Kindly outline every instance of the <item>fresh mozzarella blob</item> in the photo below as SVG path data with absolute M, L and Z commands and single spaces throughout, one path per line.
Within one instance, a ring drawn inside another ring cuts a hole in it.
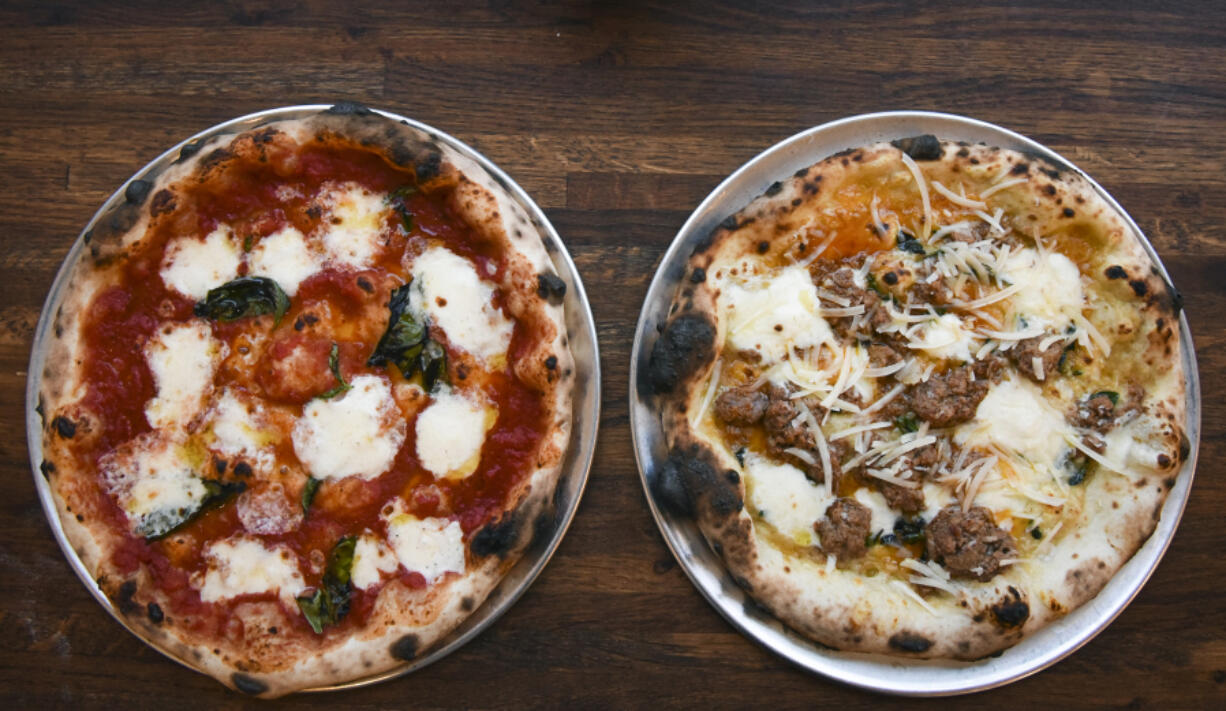
M 1159 455 L 1166 452 L 1159 437 L 1169 426 L 1147 414 L 1143 414 L 1111 430 L 1105 437 L 1106 448 L 1103 457 L 1120 473 L 1132 477 L 1138 472 L 1145 472 L 1160 468 Z
M 750 453 L 746 457 L 745 472 L 750 482 L 750 503 L 755 513 L 772 526 L 781 534 L 801 545 L 813 545 L 816 541 L 813 526 L 818 519 L 822 518 L 833 497 L 811 481 L 797 468 L 788 464 L 776 464 L 758 455 Z
M 259 421 L 263 414 L 258 406 L 245 403 L 232 390 L 225 390 L 210 412 L 210 426 L 214 439 L 213 446 L 223 454 L 244 457 L 259 469 L 266 471 L 272 468 L 276 457 L 269 449 L 275 438 L 275 431 L 262 428 Z
M 168 325 L 159 330 L 144 348 L 144 354 L 157 388 L 156 396 L 146 404 L 145 413 L 149 424 L 156 428 L 179 426 L 188 422 L 201 410 L 205 396 L 212 390 L 212 380 L 218 363 L 225 355 L 226 346 L 213 338 L 210 327 L 203 321 L 193 320 L 188 322 Z
M 930 356 L 968 362 L 972 361 L 972 353 L 978 347 L 970 332 L 964 329 L 960 318 L 953 314 L 944 314 L 925 323 L 920 327 L 912 341 L 907 344 L 910 348 L 923 351 Z
M 199 586 L 201 601 L 214 602 L 246 594 L 278 592 L 281 597 L 290 601 L 305 588 L 304 580 L 298 568 L 294 554 L 284 546 L 267 547 L 259 540 L 239 536 L 212 543 L 205 553 L 209 566 Z
M 468 476 L 477 468 L 486 434 L 496 420 L 497 411 L 463 395 L 443 390 L 435 394 L 433 402 L 419 414 L 416 423 L 416 446 L 418 458 L 424 468 L 439 477 L 458 479 Z
M 103 478 L 107 488 L 128 516 L 134 530 L 140 530 L 151 517 L 161 514 L 189 513 L 198 508 L 208 492 L 192 465 L 191 458 L 181 443 L 172 440 L 155 431 L 142 436 L 126 447 L 101 462 Z
M 1038 387 L 1031 383 L 1011 376 L 992 387 L 978 407 L 973 420 L 959 427 L 955 433 L 955 441 L 960 445 L 981 445 L 995 444 L 1008 451 L 1019 454 L 1035 466 L 1054 468 L 1067 447 L 1064 436 L 1069 429 L 1062 415 L 1047 403 Z
M 383 574 L 394 572 L 400 564 L 393 551 L 384 542 L 373 536 L 368 534 L 360 537 L 355 544 L 353 562 L 351 572 L 351 581 L 355 587 L 365 590 L 381 582 Z
M 202 240 L 190 237 L 181 237 L 170 242 L 166 249 L 161 268 L 160 275 L 164 283 L 173 290 L 197 300 L 203 299 L 210 290 L 234 279 L 237 275 L 241 260 L 241 251 L 229 227 L 224 225 L 215 229 Z
M 412 265 L 413 289 L 410 293 L 410 307 L 415 313 L 424 315 L 430 322 L 443 330 L 449 343 L 488 362 L 505 354 L 511 340 L 513 325 L 492 302 L 494 287 L 481 279 L 471 262 L 443 247 L 431 246 L 415 259 Z
M 820 306 L 816 287 L 804 266 L 791 266 L 781 270 L 767 280 L 743 284 L 729 283 L 721 290 L 720 305 L 726 316 L 728 342 L 737 350 L 755 350 L 768 362 L 776 362 L 785 358 L 793 348 L 804 349 L 836 341 L 829 326 L 819 313 Z
M 321 266 L 317 258 L 310 250 L 302 233 L 291 225 L 261 239 L 248 256 L 249 275 L 271 278 L 290 296 L 294 296 L 302 282 L 320 270 Z
M 386 517 L 388 540 L 399 562 L 407 571 L 420 573 L 431 584 L 449 572 L 464 573 L 466 569 L 465 552 L 462 530 L 458 521 L 436 518 L 420 519 L 404 511 L 399 501 L 391 513 Z
M 330 191 L 323 199 L 329 213 L 324 220 L 323 246 L 332 261 L 357 269 L 363 269 L 371 266 L 383 246 L 382 236 L 385 214 L 388 208 L 383 196 L 368 191 L 356 183 L 346 183 Z
M 270 484 L 246 490 L 238 496 L 235 506 L 238 517 L 245 530 L 255 535 L 280 535 L 296 529 L 301 525 L 304 515 L 299 498 L 290 496 L 279 481 Z
M 1032 248 L 1025 248 L 1010 256 L 1006 261 L 1002 277 L 1011 284 L 1022 284 L 1022 289 L 1010 298 L 1014 313 L 1025 320 L 1028 327 L 1040 326 L 1055 331 L 1061 330 L 1069 324 L 1073 316 L 1080 314 L 1085 302 L 1085 296 L 1080 273 L 1075 264 L 1065 256 L 1057 252 L 1048 252 L 1041 254 Z
M 372 375 L 359 375 L 350 380 L 351 389 L 331 399 L 315 399 L 309 403 L 293 429 L 292 438 L 295 452 L 312 476 L 318 479 L 336 479 L 353 476 L 369 479 L 379 476 L 389 469 L 404 440 L 406 429 L 386 379 Z

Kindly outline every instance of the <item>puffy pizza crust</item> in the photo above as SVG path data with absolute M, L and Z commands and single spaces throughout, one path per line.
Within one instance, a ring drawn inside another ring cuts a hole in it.
M 1178 328 L 1179 300 L 1120 217 L 1075 170 L 1037 156 L 981 145 L 940 142 L 940 157 L 919 162 L 927 176 L 952 185 L 961 178 L 976 186 L 1001 175 L 1026 178 L 997 198 L 1018 225 L 1035 226 L 1041 234 L 1070 235 L 1064 249 L 1081 248 L 1077 256 L 1093 265 L 1082 272 L 1096 283 L 1095 320 L 1107 324 L 1117 317 L 1121 335 L 1141 330 L 1140 346 L 1123 355 L 1147 390 L 1146 417 L 1137 419 L 1135 438 L 1146 443 L 1157 463 L 1137 477 L 1104 472 L 1086 480 L 1085 500 L 1089 503 L 1078 522 L 1044 549 L 1045 560 L 1012 565 L 987 582 L 962 582 L 960 600 L 946 594 L 928 597 L 929 608 L 894 589 L 888 574 L 869 577 L 785 555 L 764 538 L 746 507 L 745 468 L 721 441 L 691 424 L 690 414 L 709 404 L 708 384 L 729 328 L 720 317 L 716 273 L 748 255 L 774 256 L 795 243 L 792 237 L 822 215 L 837 215 L 835 194 L 866 176 L 899 180 L 900 149 L 885 143 L 842 152 L 771 186 L 766 193 L 726 220 L 695 248 L 638 387 L 643 395 L 656 398 L 671 455 L 656 471 L 656 495 L 667 508 L 692 516 L 735 580 L 761 605 L 785 623 L 821 644 L 843 650 L 922 658 L 979 659 L 1006 648 L 1094 597 L 1154 531 L 1166 496 L 1187 454 L 1185 392 Z
M 221 135 L 185 146 L 179 160 L 150 183 L 127 188 L 127 201 L 98 219 L 64 285 L 62 302 L 54 316 L 39 385 L 44 467 L 67 539 L 113 605 L 121 622 L 163 652 L 243 693 L 267 697 L 374 676 L 400 668 L 425 655 L 476 610 L 518 560 L 537 532 L 553 529 L 554 497 L 570 435 L 575 374 L 563 304 L 565 288 L 548 254 L 543 230 L 512 197 L 505 182 L 434 136 L 356 105 L 340 104 L 308 118 L 269 123 L 240 134 Z M 527 355 L 515 364 L 517 377 L 545 394 L 547 430 L 537 450 L 535 468 L 509 496 L 510 505 L 468 540 L 468 572 L 451 576 L 422 590 L 412 590 L 394 579 L 383 587 L 367 625 L 349 636 L 330 635 L 309 639 L 267 633 L 282 616 L 271 602 L 243 603 L 239 612 L 248 642 L 244 647 L 170 626 L 150 614 L 147 604 L 160 601 L 140 574 L 129 580 L 108 571 L 107 559 L 121 539 L 105 525 L 93 525 L 99 514 L 82 485 L 89 472 L 73 467 L 66 440 L 93 436 L 89 414 L 74 405 L 84 393 L 78 351 L 83 318 L 93 297 L 114 279 L 106 268 L 136 245 L 153 220 L 173 206 L 175 183 L 208 173 L 232 156 L 291 139 L 301 143 L 329 133 L 381 148 L 398 164 L 414 168 L 420 184 L 446 183 L 455 187 L 449 195 L 456 214 L 487 239 L 506 246 L 507 268 L 500 284 L 512 317 L 534 323 L 537 329 Z M 57 425 L 61 415 L 75 425 L 70 436 Z

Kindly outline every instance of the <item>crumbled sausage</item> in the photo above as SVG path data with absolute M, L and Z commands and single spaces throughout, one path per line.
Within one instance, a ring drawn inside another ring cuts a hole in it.
M 735 425 L 752 425 L 761 420 L 769 403 L 769 398 L 764 392 L 746 386 L 731 388 L 720 394 L 715 401 L 715 412 L 720 419 L 727 423 Z
M 882 367 L 894 364 L 902 359 L 902 355 L 889 344 L 875 342 L 869 345 L 869 353 L 870 363 L 876 367 Z
M 997 526 L 989 510 L 980 506 L 975 506 L 964 512 L 958 507 L 943 508 L 925 528 L 928 553 L 931 559 L 943 565 L 954 577 L 988 581 L 1001 570 L 1001 561 L 1016 556 L 1016 548 L 1010 534 Z
M 1072 419 L 1073 424 L 1080 427 L 1097 431 L 1102 434 L 1109 432 L 1115 422 L 1115 405 L 1107 393 L 1097 393 L 1081 402 L 1077 408 Z
M 774 386 L 769 393 L 769 403 L 766 407 L 762 420 L 767 436 L 767 447 L 771 454 L 777 458 L 785 457 L 783 450 L 790 448 L 809 450 L 814 448 L 815 444 L 812 434 L 804 424 L 796 421 L 800 413 L 793 401 L 789 398 L 786 389 Z
M 862 556 L 866 551 L 866 540 L 869 534 L 871 523 L 871 514 L 868 508 L 851 498 L 838 498 L 827 509 L 824 517 L 815 523 L 814 528 L 820 539 L 820 545 L 823 551 L 841 560 L 853 559 Z
M 1049 378 L 1056 372 L 1063 350 L 1063 343 L 1058 340 L 1053 342 L 1045 349 L 1040 348 L 1041 341 L 1046 337 L 1035 337 L 1019 341 L 1009 352 L 1010 358 L 1015 363 L 1017 370 L 1036 382 L 1041 382 Z M 1035 367 L 1035 360 L 1036 356 L 1040 361 L 1042 378 Z
M 912 389 L 911 398 L 912 409 L 918 416 L 936 427 L 944 427 L 967 421 L 973 417 L 979 404 L 987 394 L 989 382 L 983 379 L 974 378 L 971 366 L 960 366 L 939 374 L 934 374 L 926 381 L 919 383 Z
M 926 504 L 922 488 L 910 488 L 883 481 L 877 481 L 877 488 L 884 497 L 890 508 L 908 514 L 914 514 L 924 510 Z
M 976 360 L 972 367 L 976 379 L 994 382 L 998 382 L 1006 367 L 1006 359 L 998 353 L 993 352 L 985 355 L 982 359 Z

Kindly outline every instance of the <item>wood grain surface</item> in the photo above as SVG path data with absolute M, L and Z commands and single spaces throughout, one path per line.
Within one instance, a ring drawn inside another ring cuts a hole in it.
M 234 708 L 245 706 L 340 708 L 628 707 L 965 708 L 1226 708 L 1226 574 L 1223 465 L 1226 450 L 1225 357 L 1226 330 L 1226 4 L 1134 2 L 1023 3 L 989 0 L 965 4 L 752 2 L 421 3 L 237 2 L 202 5 L 159 2 L 1 2 L 0 9 L 0 473 L 0 696 L 11 708 Z M 113 622 L 76 579 L 55 543 L 36 499 L 25 443 L 24 386 L 34 324 L 58 264 L 97 206 L 136 169 L 179 140 L 226 118 L 281 105 L 352 99 L 408 115 L 448 131 L 491 157 L 541 204 L 567 244 L 591 295 L 602 349 L 604 412 L 591 480 L 574 525 L 542 577 L 497 624 L 452 656 L 406 678 L 350 692 L 254 703 L 166 660 Z M 645 504 L 631 451 L 627 398 L 629 348 L 641 301 L 657 261 L 688 214 L 723 177 L 771 144 L 807 127 L 849 114 L 901 108 L 945 110 L 992 121 L 1030 136 L 1069 156 L 1113 193 L 1150 236 L 1182 292 L 1198 349 L 1205 400 L 1200 466 L 1183 522 L 1162 564 L 1131 606 L 1102 634 L 1057 666 L 997 691 L 941 701 L 902 700 L 859 691 L 801 671 L 740 635 L 703 601 L 667 550 Z

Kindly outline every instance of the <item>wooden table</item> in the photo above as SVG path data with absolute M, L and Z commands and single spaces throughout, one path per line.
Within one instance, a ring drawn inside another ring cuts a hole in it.
M 1203 708 L 1226 706 L 1226 556 L 1222 556 L 1226 414 L 1219 402 L 1226 364 L 1215 348 L 1226 343 L 1226 4 L 1081 2 L 1076 10 L 991 0 L 923 12 L 892 2 L 819 6 L 802 3 L 569 3 L 561 7 L 495 1 L 458 10 L 449 2 L 341 8 L 327 2 L 235 2 L 215 8 L 132 2 L 74 5 L 33 1 L 0 5 L 0 468 L 5 494 L 0 500 L 0 694 L 13 708 L 86 707 L 228 708 L 256 704 L 162 658 L 112 621 L 75 578 L 54 542 L 37 502 L 26 455 L 23 400 L 28 352 L 39 309 L 61 258 L 98 205 L 138 167 L 184 137 L 232 116 L 279 105 L 353 99 L 409 115 L 467 140 L 506 170 L 542 205 L 568 245 L 592 297 L 603 354 L 604 413 L 594 467 L 577 519 L 553 562 L 519 603 L 486 633 L 450 657 L 410 677 L 347 693 L 293 698 L 281 703 L 321 708 L 546 706 L 557 707 L 752 706 L 871 708 L 916 704 L 861 692 L 803 672 L 740 636 L 706 604 L 674 562 L 647 510 L 631 453 L 626 397 L 629 346 L 642 297 L 658 259 L 690 211 L 723 177 L 774 141 L 843 115 L 897 108 L 946 110 L 989 120 L 1032 136 L 1068 156 L 1114 193 L 1149 234 L 1183 293 L 1200 356 L 1205 408 L 1200 470 L 1178 536 L 1149 584 L 1112 627 L 1058 666 L 994 692 L 940 702 L 941 706 Z

